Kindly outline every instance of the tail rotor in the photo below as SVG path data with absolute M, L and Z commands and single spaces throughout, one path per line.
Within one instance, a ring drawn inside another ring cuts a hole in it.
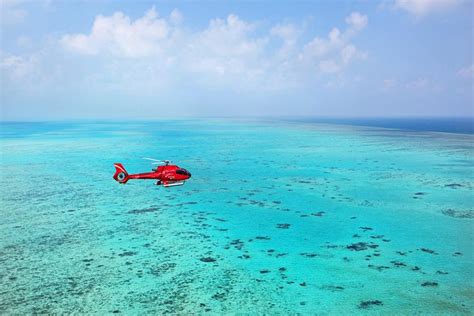
M 129 180 L 129 176 L 123 165 L 120 163 L 114 163 L 115 170 L 116 170 L 114 175 L 113 178 L 118 182 L 122 184 L 124 184 Z

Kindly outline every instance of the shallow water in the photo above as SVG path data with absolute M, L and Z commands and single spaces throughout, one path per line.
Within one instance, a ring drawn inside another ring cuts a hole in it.
M 446 313 L 467 314 L 474 309 L 473 216 L 474 150 L 473 135 L 414 132 L 320 124 L 211 120 L 96 123 L 2 123 L 1 147 L 0 290 L 0 313 L 144 313 L 202 313 L 396 313 Z M 172 160 L 192 173 L 192 178 L 183 187 L 161 188 L 148 181 L 133 181 L 121 186 L 112 179 L 114 162 L 122 162 L 130 173 L 146 171 L 152 167 L 141 156 Z

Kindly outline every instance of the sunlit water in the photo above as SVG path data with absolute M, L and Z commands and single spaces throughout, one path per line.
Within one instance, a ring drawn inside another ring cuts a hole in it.
M 144 123 L 5 123 L 1 124 L 0 313 L 190 313 L 371 313 L 382 314 L 447 313 L 468 314 L 474 309 L 473 216 L 474 152 L 473 135 L 397 131 L 384 129 L 317 124 L 210 120 L 206 121 L 168 121 Z M 156 187 L 152 181 L 133 181 L 121 186 L 112 179 L 114 162 L 121 162 L 130 173 L 148 171 L 153 167 L 140 157 L 170 159 L 191 172 L 193 177 L 183 186 L 170 188 Z

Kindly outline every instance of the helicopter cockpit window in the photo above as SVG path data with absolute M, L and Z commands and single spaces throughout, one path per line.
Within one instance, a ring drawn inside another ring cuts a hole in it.
M 187 171 L 184 169 L 177 169 L 176 172 L 177 174 L 186 175 L 187 175 Z

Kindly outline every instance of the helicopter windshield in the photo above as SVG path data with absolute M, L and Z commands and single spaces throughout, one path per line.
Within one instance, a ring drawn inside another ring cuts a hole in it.
M 190 175 L 190 174 L 186 169 L 180 168 L 182 169 L 177 169 L 176 172 L 177 174 L 186 175 Z

